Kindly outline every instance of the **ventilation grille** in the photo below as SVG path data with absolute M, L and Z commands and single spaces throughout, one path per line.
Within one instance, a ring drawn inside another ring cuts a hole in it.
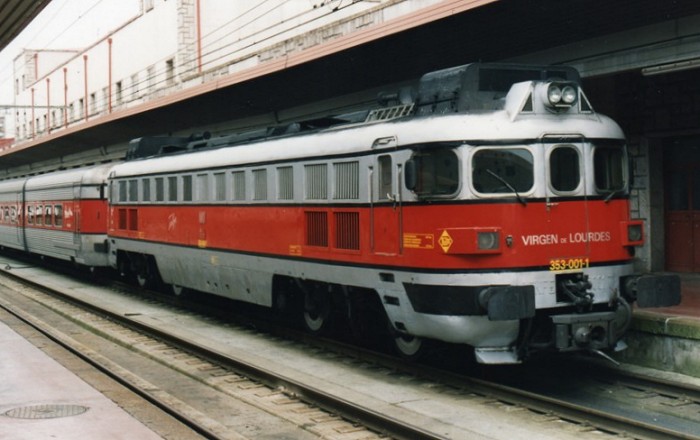
M 241 201 L 246 199 L 245 176 L 245 171 L 236 171 L 232 173 L 233 187 L 233 199 L 237 201 Z
M 339 249 L 358 250 L 360 249 L 359 213 L 355 212 L 334 212 L 336 232 L 336 240 L 335 247 Z
M 265 169 L 253 170 L 254 191 L 253 198 L 255 200 L 267 200 L 267 170 Z
M 306 230 L 307 240 L 306 244 L 312 246 L 317 246 L 328 247 L 328 226 L 327 213 L 323 212 L 305 212 L 306 220 Z
M 354 162 L 334 163 L 335 179 L 335 190 L 334 199 L 359 199 L 359 162 L 355 161 Z
M 365 122 L 381 121 L 385 121 L 402 117 L 410 115 L 413 112 L 414 106 L 413 102 L 412 104 L 402 105 L 379 109 L 371 110 L 368 115 Z
M 294 197 L 293 174 L 293 167 L 281 167 L 277 168 L 278 184 L 278 199 L 283 200 L 292 200 Z
M 310 200 L 325 200 L 328 196 L 327 185 L 328 187 L 327 170 L 327 164 L 317 164 L 313 165 L 305 165 L 306 198 Z

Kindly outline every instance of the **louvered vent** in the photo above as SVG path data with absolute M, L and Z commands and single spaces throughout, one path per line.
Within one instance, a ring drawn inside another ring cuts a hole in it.
M 327 170 L 327 164 L 317 164 L 313 165 L 305 165 L 306 198 L 310 200 L 325 200 L 328 196 L 327 185 L 328 187 Z
M 405 105 L 401 105 L 390 107 L 371 110 L 368 115 L 365 122 L 381 121 L 385 121 L 395 119 L 402 117 L 407 116 L 413 113 L 414 105 L 413 103 Z
M 317 246 L 328 247 L 328 226 L 327 213 L 323 212 L 305 212 L 306 220 L 306 231 L 307 239 L 306 244 L 312 246 Z
M 359 213 L 355 212 L 334 212 L 336 231 L 336 240 L 335 247 L 339 249 L 358 250 L 360 249 L 360 242 Z
M 278 199 L 283 200 L 292 200 L 294 197 L 293 174 L 293 167 L 277 167 L 278 187 Z
M 359 162 L 354 161 L 352 162 L 334 163 L 335 179 L 335 190 L 334 199 L 359 199 Z
M 237 201 L 246 200 L 245 175 L 245 171 L 236 171 L 232 173 L 233 187 L 233 199 Z

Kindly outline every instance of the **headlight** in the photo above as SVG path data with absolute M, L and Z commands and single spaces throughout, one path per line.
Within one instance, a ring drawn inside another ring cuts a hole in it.
M 562 90 L 555 84 L 550 84 L 547 91 L 547 96 L 548 100 L 551 105 L 558 105 L 562 98 Z
M 577 98 L 577 91 L 572 85 L 566 85 L 562 90 L 562 97 L 561 99 L 563 103 L 568 105 L 572 105 L 576 102 Z
M 627 231 L 628 239 L 629 242 L 637 242 L 642 240 L 642 225 L 640 224 L 630 224 L 632 225 L 628 225 Z
M 494 250 L 499 248 L 500 233 L 496 231 L 491 232 L 477 232 L 477 248 L 480 250 Z
M 567 82 L 551 82 L 546 85 L 546 95 L 544 98 L 544 103 L 545 105 L 558 111 L 561 110 L 565 110 L 575 105 L 578 99 L 578 84 Z

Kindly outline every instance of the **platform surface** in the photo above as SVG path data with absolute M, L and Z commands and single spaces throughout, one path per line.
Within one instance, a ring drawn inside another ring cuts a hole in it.
M 0 439 L 25 440 L 50 439 L 54 440 L 97 439 L 135 439 L 144 440 L 161 438 L 110 400 L 4 324 L 0 321 Z

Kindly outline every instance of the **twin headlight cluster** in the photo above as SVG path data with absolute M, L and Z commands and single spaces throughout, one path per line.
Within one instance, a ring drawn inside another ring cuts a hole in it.
M 545 105 L 553 109 L 567 109 L 575 105 L 578 101 L 578 93 L 579 95 L 578 87 L 575 83 L 567 82 L 549 82 L 544 89 L 545 93 L 544 101 Z

